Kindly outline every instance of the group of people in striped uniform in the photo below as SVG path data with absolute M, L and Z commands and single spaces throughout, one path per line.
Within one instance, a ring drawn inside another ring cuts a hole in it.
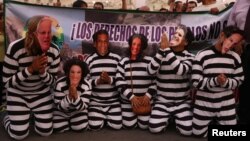
M 33 116 L 35 131 L 40 135 L 47 136 L 54 132 L 64 132 L 70 130 L 78 131 L 91 130 L 96 131 L 106 126 L 118 130 L 122 128 L 131 129 L 138 127 L 142 129 L 147 129 L 153 133 L 159 133 L 165 131 L 170 119 L 175 121 L 177 131 L 183 135 L 196 135 L 206 137 L 209 123 L 214 120 L 223 125 L 236 125 L 236 106 L 232 91 L 241 84 L 244 78 L 241 62 L 239 55 L 230 50 L 244 38 L 242 31 L 233 26 L 224 28 L 215 45 L 199 52 L 196 56 L 187 51 L 187 47 L 191 44 L 194 39 L 192 32 L 184 25 L 179 25 L 170 41 L 164 33 L 158 51 L 154 57 L 144 55 L 144 51 L 148 45 L 148 40 L 144 34 L 133 34 L 128 40 L 128 50 L 127 57 L 122 58 L 109 50 L 109 36 L 106 30 L 100 30 L 93 34 L 93 47 L 97 50 L 83 61 L 73 58 L 65 62 L 63 68 L 65 75 L 57 79 L 60 60 L 59 49 L 51 41 L 51 20 L 46 16 L 33 16 L 28 22 L 28 30 L 24 39 L 17 40 L 9 45 L 4 59 L 3 78 L 4 85 L 7 90 L 7 113 L 3 121 L 6 130 L 11 137 L 18 140 L 28 137 L 30 120 Z M 152 107 L 150 114 L 138 115 L 133 112 L 133 107 L 144 103 L 150 103 Z M 198 89 L 194 105 L 191 101 L 190 92 L 192 86 Z

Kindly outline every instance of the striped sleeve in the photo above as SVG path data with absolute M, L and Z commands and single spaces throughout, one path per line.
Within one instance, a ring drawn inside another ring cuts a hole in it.
M 158 71 L 160 68 L 161 63 L 166 54 L 164 51 L 159 49 L 156 55 L 155 56 L 148 65 L 147 68 L 148 73 L 151 75 L 155 75 Z
M 233 53 L 234 58 L 235 56 L 234 63 L 234 69 L 233 67 L 234 72 L 230 75 L 229 74 L 227 82 L 224 85 L 225 88 L 230 89 L 234 89 L 240 86 L 242 83 L 244 79 L 244 75 L 243 70 L 241 63 L 241 60 L 239 56 L 237 55 L 239 54 Z
M 192 82 L 195 87 L 201 90 L 207 91 L 210 92 L 216 92 L 220 91 L 231 90 L 237 88 L 241 84 L 244 79 L 243 68 L 242 70 L 241 60 L 238 54 L 232 51 L 230 51 L 223 55 L 217 52 L 214 47 L 213 48 L 202 51 L 196 55 L 195 60 L 193 64 L 192 71 Z M 224 74 L 227 78 L 227 80 L 225 84 L 221 86 L 219 84 L 217 80 L 218 75 L 221 75 L 219 74 Z
M 45 73 L 40 75 L 41 78 L 43 82 L 47 85 L 52 85 L 54 84 L 56 80 L 56 76 L 57 76 L 60 63 L 60 57 L 58 48 L 54 46 L 49 49 L 52 51 L 47 53 L 48 57 L 52 58 L 50 62 L 49 61 L 50 65 L 49 68 Z
M 152 79 L 151 80 L 152 84 L 151 82 L 146 95 L 151 99 L 153 98 L 151 97 L 155 97 L 157 92 L 156 80 L 155 77 L 151 77 Z
M 14 87 L 17 85 L 18 85 L 25 80 L 30 76 L 33 75 L 28 72 L 28 67 L 27 67 L 20 71 L 19 70 L 18 58 L 21 51 L 20 50 L 22 49 L 16 50 L 15 49 L 14 44 L 17 42 L 14 42 L 10 44 L 4 58 L 3 69 L 3 81 L 5 88 Z
M 181 75 L 179 76 L 185 75 L 190 73 L 192 69 L 192 64 L 193 56 L 191 54 L 187 54 L 186 52 L 185 56 L 188 57 L 184 60 L 183 61 L 179 60 L 170 48 L 167 48 L 166 51 L 166 60 L 169 60 L 170 65 L 174 71 L 175 73 L 176 71 L 176 75 Z
M 150 82 L 152 83 L 149 83 L 149 85 L 146 95 L 151 99 L 156 96 L 157 90 L 156 81 L 156 77 L 157 76 L 148 74 L 148 68 L 147 69 L 147 74 L 150 78 Z M 145 55 L 144 60 L 146 65 L 144 66 L 148 67 L 149 66 L 148 65 L 153 59 L 152 57 L 146 56 Z
M 68 112 L 70 109 L 69 110 L 70 104 L 70 100 L 67 94 L 65 94 L 65 90 L 66 91 L 68 87 L 65 85 L 67 85 L 66 82 L 65 77 L 61 78 L 57 81 L 57 82 L 54 89 L 54 93 L 53 97 L 55 105 L 57 109 L 64 112 Z
M 218 87 L 219 85 L 216 79 L 216 77 L 207 77 L 203 74 L 204 68 L 203 68 L 201 60 L 202 56 L 203 53 L 198 53 L 196 56 L 194 61 L 193 62 L 192 71 L 192 75 L 191 77 L 193 86 L 201 90 L 206 90 L 204 91 L 211 90 L 214 88 L 212 87 Z
M 131 90 L 126 87 L 128 87 L 127 84 L 125 77 L 125 64 L 126 60 L 129 60 L 125 58 L 123 59 L 118 63 L 116 77 L 116 86 L 117 86 L 119 91 L 130 100 L 131 100 L 134 96 Z

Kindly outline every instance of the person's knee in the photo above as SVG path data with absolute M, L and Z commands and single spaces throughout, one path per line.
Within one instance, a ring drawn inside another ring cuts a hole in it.
M 178 128 L 177 128 L 179 133 L 182 135 L 187 136 L 193 135 L 192 134 L 192 130 L 186 130 Z
M 11 124 L 11 122 L 8 116 L 6 116 L 3 121 L 4 126 L 10 137 L 16 140 L 21 140 L 25 138 L 29 135 L 29 123 L 28 123 L 21 125 L 15 125 Z
M 160 133 L 164 131 L 165 131 L 166 127 L 168 126 L 168 122 L 167 121 L 165 122 L 160 123 L 159 120 L 155 119 L 150 119 L 149 122 L 149 131 L 152 133 Z
M 149 128 L 149 131 L 152 133 L 160 133 L 164 131 L 164 127 L 153 128 L 151 125 Z
M 52 122 L 50 123 L 44 124 L 40 124 L 40 126 L 35 126 L 35 130 L 39 135 L 43 136 L 47 136 L 51 135 L 53 131 L 53 127 Z
M 108 126 L 113 129 L 118 130 L 122 128 L 122 117 L 114 119 L 110 118 L 112 119 L 108 119 L 107 123 L 107 127 Z
M 65 124 L 53 123 L 53 132 L 56 133 L 62 133 L 69 130 L 69 125 L 67 124 Z
M 194 135 L 198 137 L 206 137 L 207 135 L 207 130 L 203 131 L 205 130 L 201 130 L 193 128 L 192 132 L 193 134 Z
M 132 129 L 137 127 L 137 122 L 135 122 L 123 120 L 122 123 L 123 127 L 127 129 Z
M 148 129 L 148 125 L 146 125 L 138 123 L 139 128 L 144 130 L 147 129 Z
M 118 130 L 122 128 L 122 122 L 114 123 L 112 123 L 108 122 L 108 126 L 112 128 L 113 129 Z
M 84 124 L 73 126 L 71 126 L 71 129 L 74 131 L 79 132 L 83 131 L 87 129 L 87 125 L 89 124 L 86 123 Z
M 27 132 L 16 135 L 18 134 L 9 133 L 11 134 L 9 134 L 11 138 L 15 139 L 16 140 L 22 140 L 26 138 L 29 134 L 29 131 L 27 131 Z
M 53 128 L 49 129 L 45 132 L 36 131 L 39 135 L 44 136 L 48 136 L 52 134 L 53 130 Z
M 190 119 L 190 120 L 181 121 L 179 120 L 175 120 L 176 124 L 176 129 L 181 135 L 188 136 L 192 135 L 192 123 L 193 125 L 191 118 Z
M 99 120 L 101 121 L 89 121 L 89 128 L 92 130 L 97 130 L 101 129 L 104 125 L 104 121 L 102 120 L 103 121 Z

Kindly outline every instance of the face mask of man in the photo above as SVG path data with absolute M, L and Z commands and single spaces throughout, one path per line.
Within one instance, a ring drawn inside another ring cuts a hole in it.
M 183 41 L 185 37 L 184 38 L 185 35 L 184 30 L 180 28 L 178 28 L 172 38 L 170 42 L 170 46 L 172 47 L 179 46 Z

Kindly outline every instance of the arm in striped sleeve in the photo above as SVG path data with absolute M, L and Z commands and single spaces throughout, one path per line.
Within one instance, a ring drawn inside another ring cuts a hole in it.
M 55 83 L 56 79 L 56 77 L 58 73 L 60 62 L 61 60 L 59 55 L 59 51 L 57 50 L 58 51 L 54 51 L 54 54 L 53 59 L 50 66 L 49 65 L 49 69 L 42 74 L 40 74 L 40 77 L 45 84 L 48 85 L 53 85 Z
M 146 94 L 151 100 L 154 96 L 155 98 L 156 92 L 157 94 L 157 89 L 155 77 L 151 77 L 151 82 L 152 82 L 149 87 L 147 92 Z
M 216 78 L 218 77 L 205 77 L 203 73 L 203 68 L 201 64 L 203 63 L 200 60 L 198 55 L 194 58 L 196 58 L 193 62 L 192 71 L 192 75 L 191 77 L 193 86 L 197 88 L 198 89 L 206 91 L 206 90 L 210 90 L 215 87 L 218 87 L 219 85 Z
M 57 109 L 64 112 L 68 112 L 69 110 L 70 104 L 70 100 L 68 94 L 64 93 L 61 89 L 62 88 L 61 83 L 57 83 L 54 90 L 54 97 L 53 97 L 55 105 Z
M 242 83 L 244 79 L 244 75 L 243 70 L 241 63 L 241 60 L 239 56 L 237 56 L 235 60 L 235 66 L 233 74 L 229 74 L 228 78 L 226 82 L 223 86 L 225 88 L 230 89 L 234 89 L 240 86 Z
M 155 56 L 148 65 L 147 68 L 148 73 L 151 75 L 155 75 L 158 71 L 160 67 L 161 63 L 163 59 L 166 55 L 165 51 L 164 51 L 160 49 L 159 49 L 156 55 Z
M 130 100 L 134 97 L 134 96 L 131 90 L 129 88 L 128 90 L 128 86 L 125 78 L 124 61 L 122 61 L 118 64 L 117 68 L 116 79 L 116 86 L 117 86 L 119 91 Z
M 186 60 L 183 61 L 179 60 L 170 48 L 167 48 L 166 51 L 166 61 L 167 59 L 170 63 L 170 65 L 176 73 L 176 75 L 181 75 L 179 76 L 185 75 L 191 72 L 192 68 L 192 63 L 193 57 L 191 56 L 185 56 L 187 57 Z
M 14 87 L 19 84 L 23 81 L 27 79 L 28 77 L 32 75 L 28 70 L 28 67 L 24 68 L 23 70 L 19 71 L 19 65 L 17 59 L 12 56 L 14 55 L 12 55 L 7 52 L 4 58 L 3 69 L 3 81 L 5 88 Z

